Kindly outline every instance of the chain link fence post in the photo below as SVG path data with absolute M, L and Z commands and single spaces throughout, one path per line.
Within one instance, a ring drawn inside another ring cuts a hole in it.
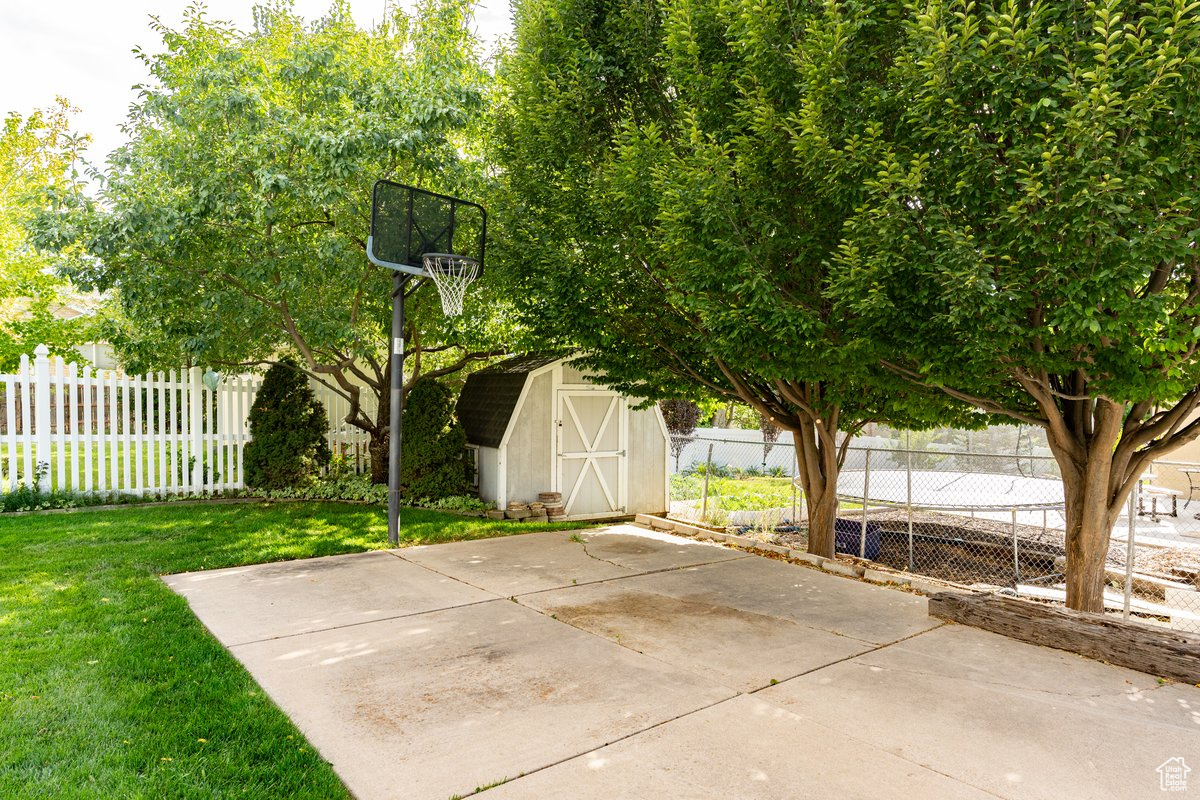
M 865 558 L 867 533 L 867 514 L 869 491 L 871 450 L 869 449 L 865 452 L 864 473 L 864 481 L 862 505 L 860 540 L 860 549 L 859 558 Z M 836 554 L 836 535 L 835 537 L 835 556 Z
M 701 517 L 701 522 L 707 522 L 707 511 L 710 479 L 712 468 L 713 445 L 710 441 L 707 448 L 707 453 L 702 492 Z
M 1135 498 L 1140 488 L 1140 480 L 1138 480 L 1130 493 L 1127 511 L 1128 523 L 1127 544 L 1123 593 L 1123 619 L 1128 620 L 1130 616 L 1133 584 L 1133 567 L 1135 555 L 1135 510 L 1136 502 Z
M 1016 508 L 1011 509 L 1012 529 L 1013 554 L 1014 562 L 1014 573 L 1013 585 L 1014 591 L 1019 594 L 1020 576 L 1019 542 L 1018 527 L 1018 513 Z
M 908 572 L 915 572 L 914 548 L 914 538 L 912 496 L 912 451 L 910 438 L 909 445 L 906 449 L 906 476 L 907 484 L 906 501 L 908 544 Z
M 799 521 L 798 516 L 797 487 L 796 482 L 798 478 L 798 455 L 793 443 L 792 452 L 792 459 L 793 463 L 792 467 L 791 484 L 791 525 L 797 525 Z

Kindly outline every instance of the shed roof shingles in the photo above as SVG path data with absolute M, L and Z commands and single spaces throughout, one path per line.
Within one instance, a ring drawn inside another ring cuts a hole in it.
M 499 447 L 526 381 L 531 372 L 558 361 L 563 356 L 529 355 L 510 359 L 479 371 L 469 376 L 458 399 L 456 411 L 470 444 L 487 447 Z

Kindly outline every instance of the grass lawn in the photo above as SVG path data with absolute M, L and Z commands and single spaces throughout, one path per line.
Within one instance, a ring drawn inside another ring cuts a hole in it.
M 328 503 L 267 503 L 149 508 L 0 518 L 0 798 L 345 798 L 349 796 L 332 771 L 236 661 L 203 628 L 183 602 L 157 578 L 161 574 L 386 548 L 386 516 L 379 507 Z M 405 508 L 401 535 L 405 544 L 421 544 L 569 527 L 495 522 Z
M 750 476 L 734 478 L 710 476 L 708 487 L 708 512 L 716 518 L 720 517 L 723 522 L 724 513 L 736 511 L 754 511 L 772 508 L 790 508 L 795 496 L 791 477 Z M 690 500 L 698 503 L 703 496 L 704 478 L 703 474 L 673 474 L 671 478 L 672 491 L 671 496 L 673 500 Z

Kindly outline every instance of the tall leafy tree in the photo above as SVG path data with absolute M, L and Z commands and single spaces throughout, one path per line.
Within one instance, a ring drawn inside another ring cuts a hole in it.
M 38 344 L 46 344 L 54 355 L 73 357 L 72 347 L 86 336 L 88 320 L 63 320 L 55 315 L 56 306 L 68 301 L 74 293 L 69 283 L 55 272 L 56 258 L 37 249 L 27 229 L 51 194 L 68 191 L 77 179 L 77 160 L 88 139 L 71 130 L 72 109 L 67 101 L 60 99 L 53 105 L 25 116 L 11 112 L 0 126 L 0 371 L 13 371 L 21 355 L 30 353 Z
M 527 310 L 552 342 L 585 347 L 588 362 L 626 390 L 653 397 L 687 397 L 702 391 L 745 403 L 793 434 L 809 516 L 809 551 L 833 556 L 837 477 L 851 436 L 870 420 L 887 419 L 918 427 L 945 418 L 955 405 L 881 371 L 866 342 L 854 339 L 840 325 L 824 293 L 843 224 L 864 197 L 854 160 L 829 160 L 827 147 L 815 135 L 814 117 L 841 120 L 840 139 L 862 136 L 853 114 L 830 114 L 868 101 L 886 73 L 890 49 L 902 32 L 896 21 L 845 32 L 848 56 L 835 65 L 808 59 L 808 51 L 829 47 L 834 34 L 820 7 L 741 0 L 522 0 L 516 6 L 516 47 L 501 72 L 511 92 L 499 128 L 499 148 L 519 222 L 511 241 L 519 244 L 527 276 Z
M 1196 239 L 1200 224 L 1197 178 L 1200 168 L 1200 16 L 1193 2 L 1102 0 L 1092 4 L 934 1 L 911 4 L 903 51 L 890 73 L 890 94 L 863 114 L 896 120 L 852 153 L 848 145 L 837 152 L 870 163 L 869 195 L 847 228 L 836 289 L 845 310 L 891 348 L 890 369 L 988 411 L 1043 428 L 1062 473 L 1066 502 L 1067 605 L 1078 610 L 1101 611 L 1110 533 L 1134 485 L 1151 461 L 1200 435 L 1200 263 Z M 844 28 L 865 23 L 856 10 L 840 6 L 832 12 Z M 838 64 L 854 52 L 836 41 L 822 60 Z
M 372 31 L 356 28 L 346 3 L 337 0 L 326 17 L 306 25 L 284 1 L 256 7 L 254 30 L 242 32 L 192 7 L 178 31 L 155 22 L 163 52 L 139 54 L 150 74 L 126 126 L 130 141 L 110 157 L 98 200 L 47 222 L 47 237 L 82 240 L 95 258 L 75 273 L 83 281 L 115 292 L 123 321 L 109 332 L 125 360 L 137 369 L 166 364 L 258 365 L 293 351 L 306 372 L 348 399 L 347 423 L 369 432 L 373 478 L 386 478 L 391 274 L 370 264 L 365 255 L 372 183 L 383 177 L 468 197 L 480 197 L 487 179 L 477 153 L 489 78 L 475 55 L 467 0 L 422 0 L 411 17 L 397 9 Z M 450 374 L 503 350 L 508 329 L 498 308 L 501 284 L 494 273 L 471 298 L 463 321 L 443 319 L 433 289 L 424 287 L 409 302 L 408 346 L 405 355 L 406 389 L 421 378 Z

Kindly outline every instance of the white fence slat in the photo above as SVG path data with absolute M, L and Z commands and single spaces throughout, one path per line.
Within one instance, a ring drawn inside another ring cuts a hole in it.
M 202 391 L 204 399 L 204 412 L 207 430 L 206 447 L 207 466 L 206 475 L 206 490 L 211 494 L 217 490 L 219 466 L 217 431 L 217 422 L 213 399 L 213 393 L 206 385 Z
M 221 391 L 221 385 L 214 394 L 217 411 L 215 418 L 217 441 L 217 458 L 219 470 L 219 480 L 216 488 L 223 492 L 228 488 L 228 471 L 226 441 L 229 415 L 228 402 L 229 393 Z
M 55 489 L 59 491 L 66 491 L 66 445 L 67 439 L 64 428 L 64 400 L 65 366 L 62 358 L 56 358 L 51 362 L 53 381 L 53 395 L 56 402 L 54 412 L 54 428 L 53 435 L 55 440 L 57 459 L 55 467 Z
M 190 398 L 190 386 L 189 382 L 190 370 L 181 370 L 180 377 L 179 396 L 180 402 L 181 490 L 185 493 L 191 493 L 193 489 L 192 451 L 191 430 L 192 418 Z
M 37 484 L 39 491 L 45 491 L 51 488 L 53 480 L 52 424 L 51 393 L 51 372 L 47 346 L 40 345 L 35 350 L 33 395 L 35 399 L 33 406 L 34 418 L 34 435 L 36 443 L 35 463 L 40 474 Z
M 143 428 L 143 390 L 146 384 L 144 379 L 140 376 L 136 376 L 132 379 L 133 393 L 134 423 L 133 430 L 135 443 L 132 460 L 135 479 L 134 485 L 137 496 L 145 496 L 146 480 L 145 468 L 149 463 L 152 467 L 152 455 L 146 452 Z
M 66 373 L 64 377 L 67 390 L 67 417 L 69 421 L 70 467 L 68 471 L 71 491 L 77 493 L 82 492 L 82 457 L 79 441 L 79 403 L 78 366 L 74 361 L 66 365 Z
M 121 424 L 119 375 L 114 371 L 110 370 L 108 376 L 108 384 L 109 416 L 107 421 L 108 431 L 110 474 L 110 491 L 116 492 L 121 489 L 121 473 L 120 428 Z
M 241 375 L 234 377 L 235 407 L 235 419 L 237 423 L 234 429 L 235 447 L 236 484 L 240 485 L 244 483 L 243 459 L 244 436 L 246 425 L 245 389 L 246 382 Z
M 167 443 L 169 454 L 169 469 L 168 484 L 172 492 L 176 493 L 180 490 L 179 471 L 179 460 L 180 454 L 178 430 L 178 400 L 177 391 L 178 387 L 177 374 L 176 370 L 170 370 L 167 376 L 167 399 L 169 424 L 167 430 Z
M 5 446 L 7 451 L 8 469 L 8 476 L 6 490 L 11 491 L 15 489 L 18 482 L 19 451 L 17 430 L 16 403 L 17 381 L 15 376 L 4 376 L 5 402 L 5 408 L 7 431 Z
M 156 418 L 154 423 L 155 439 L 155 446 L 158 452 L 158 473 L 156 486 L 159 495 L 165 495 L 168 487 L 167 476 L 167 458 L 166 454 L 167 440 L 167 429 L 165 375 L 163 371 L 157 373 L 155 401 Z
M 200 438 L 201 448 L 201 456 L 200 461 L 203 465 L 201 472 L 201 490 L 205 492 L 211 492 L 213 467 L 211 451 L 212 439 L 212 427 L 211 404 L 208 389 L 202 385 L 198 393 L 200 413 L 201 434 Z
M 23 468 L 22 479 L 28 484 L 32 484 L 33 470 L 33 456 L 34 440 L 32 435 L 30 407 L 33 394 L 32 389 L 32 375 L 30 362 L 27 356 L 22 355 L 20 361 L 21 388 L 20 393 L 20 405 L 21 429 L 23 448 Z
M 83 373 L 79 378 L 79 400 L 83 413 L 82 427 L 79 428 L 79 446 L 83 448 L 83 480 L 79 482 L 85 492 L 91 492 L 91 469 L 92 461 L 91 452 L 95 442 L 91 432 L 91 405 L 92 401 L 91 380 L 91 366 L 84 366 Z
M 202 441 L 202 409 L 200 395 L 200 373 L 197 367 L 188 369 L 187 386 L 187 399 L 184 405 L 188 412 L 187 459 L 189 476 L 187 489 L 191 492 L 201 492 L 203 488 L 202 478 L 203 456 L 201 445 Z
M 121 382 L 121 390 L 119 396 L 121 408 L 121 424 L 123 444 L 122 476 L 123 480 L 122 489 L 126 492 L 131 492 L 134 488 L 131 475 L 134 458 L 131 430 L 132 413 L 131 415 L 132 396 L 129 376 L 123 375 Z
M 100 436 L 101 428 L 104 424 L 104 392 L 100 384 L 100 371 L 92 372 L 90 367 L 85 367 L 83 373 L 88 383 L 88 400 L 84 405 L 84 412 L 88 426 L 88 459 L 94 450 L 96 454 L 96 472 L 92 474 L 90 462 L 88 466 L 88 488 L 90 492 L 92 475 L 95 475 L 96 491 L 102 493 L 107 485 L 107 471 L 104 467 L 104 439 Z M 95 407 L 96 420 L 92 420 L 92 411 Z

